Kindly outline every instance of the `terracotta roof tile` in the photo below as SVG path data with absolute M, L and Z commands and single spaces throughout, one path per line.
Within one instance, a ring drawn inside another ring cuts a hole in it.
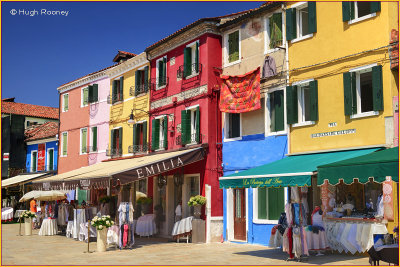
M 30 141 L 56 136 L 58 133 L 59 128 L 58 127 L 58 122 L 47 122 L 41 125 L 31 127 L 26 129 L 25 132 L 25 141 Z
M 54 119 L 59 119 L 59 110 L 60 109 L 51 107 L 35 105 L 31 104 L 19 103 L 3 101 L 1 103 L 1 113 L 14 114 L 35 117 Z

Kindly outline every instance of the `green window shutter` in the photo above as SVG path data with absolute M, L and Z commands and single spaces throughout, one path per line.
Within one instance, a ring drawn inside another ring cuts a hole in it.
M 163 60 L 163 84 L 166 85 L 166 79 L 167 75 L 166 71 L 167 61 L 166 57 L 164 57 Z
M 274 98 L 274 120 L 274 131 L 278 132 L 279 131 L 283 131 L 285 126 L 284 125 L 284 91 L 282 90 L 278 90 L 273 93 L 274 95 L 273 100 Z
M 122 156 L 123 152 L 122 154 L 122 149 L 123 139 L 122 141 L 123 135 L 123 128 L 119 128 L 118 130 L 119 134 L 119 155 L 120 153 Z
M 34 172 L 36 171 L 37 159 L 37 152 L 33 152 L 32 155 L 32 171 Z
M 195 70 L 197 74 L 199 71 L 199 42 L 200 41 L 196 42 L 195 59 Z
M 120 96 L 119 100 L 123 101 L 121 100 L 125 99 L 123 97 L 123 90 L 124 86 L 123 85 L 124 77 L 122 77 L 124 76 L 120 77 L 120 89 L 119 87 L 120 92 Z
M 186 47 L 185 49 L 184 47 L 184 78 L 191 75 L 192 69 L 192 52 L 190 47 Z
M 93 87 L 94 86 L 90 85 L 88 87 L 88 102 L 91 103 L 93 102 Z
M 197 127 L 195 127 L 196 133 L 196 142 L 199 143 L 200 143 L 200 110 L 199 105 L 196 109 L 196 119 L 195 117 L 196 122 L 195 126 Z
M 114 138 L 115 138 L 114 134 L 115 136 L 115 131 L 113 128 L 111 131 L 111 136 L 110 141 L 111 145 L 110 148 L 112 152 L 112 149 L 115 149 Z
M 239 31 L 236 31 L 228 35 L 229 53 L 229 62 L 233 62 L 239 60 L 239 41 L 240 43 L 239 36 Z
M 112 87 L 112 103 L 115 103 L 117 99 L 117 80 L 113 80 Z
M 158 85 L 160 86 L 164 85 L 163 84 L 164 69 L 163 69 L 164 67 L 163 60 L 159 60 L 158 63 L 158 76 L 159 74 L 158 81 Z
M 133 127 L 133 146 L 134 146 L 138 145 L 137 138 L 137 125 L 136 123 Z
M 82 153 L 86 153 L 87 151 L 87 129 L 82 129 L 81 144 L 81 151 Z
M 268 219 L 271 220 L 278 220 L 282 211 L 284 211 L 284 188 L 272 188 L 272 187 L 267 189 L 268 191 Z
M 163 145 L 164 149 L 168 149 L 168 116 L 166 116 L 168 115 L 164 116 L 163 123 L 163 132 L 164 140 Z
M 348 2 L 342 1 L 342 18 L 343 22 L 349 21 L 352 18 L 351 13 L 353 2 Z
M 275 107 L 276 103 L 275 98 L 275 92 L 273 92 L 268 94 L 269 98 L 270 110 L 269 108 L 270 122 L 270 130 L 271 132 L 275 132 L 276 130 L 275 123 L 276 119 L 275 112 L 276 108 Z
M 265 187 L 261 188 L 257 188 L 258 192 L 258 200 L 257 198 L 258 204 L 258 219 L 267 219 L 267 198 L 267 188 Z
M 382 71 L 382 67 L 383 66 L 379 65 L 372 68 L 372 78 L 373 98 L 373 110 L 376 111 L 382 111 L 383 109 L 383 92 Z
M 84 88 L 83 91 L 83 105 L 87 105 L 88 103 L 88 90 L 89 90 L 88 88 Z
M 292 8 L 290 8 L 286 10 L 286 37 L 287 41 L 289 41 L 296 38 L 297 36 L 297 30 L 296 19 L 296 9 Z
M 287 123 L 290 124 L 294 124 L 298 122 L 298 107 L 297 90 L 297 86 L 287 86 L 286 89 L 286 97 L 287 117 Z
M 92 149 L 93 151 L 97 151 L 97 127 L 93 127 L 92 130 Z
M 190 113 L 186 110 L 182 110 L 181 113 L 181 137 L 182 145 L 184 145 L 188 142 L 190 142 L 191 141 L 187 141 L 191 139 L 190 132 L 190 121 L 191 121 L 190 117 Z
M 148 92 L 148 88 L 149 76 L 148 78 L 149 74 L 149 68 L 147 65 L 144 69 L 144 82 L 143 80 L 144 87 L 144 91 L 147 92 Z
M 64 96 L 64 111 L 68 111 L 69 100 L 69 96 L 70 95 L 66 94 Z
M 98 84 L 94 84 L 93 87 L 93 91 L 92 102 L 97 102 L 98 100 Z
M 344 99 L 345 115 L 352 115 L 357 113 L 357 103 L 356 82 L 356 73 L 354 72 L 348 72 L 343 74 L 343 81 L 344 95 Z
M 49 163 L 48 170 L 52 171 L 54 168 L 53 169 L 54 161 L 54 150 L 50 149 L 52 150 L 49 150 L 48 155 L 49 159 L 48 161 Z
M 370 11 L 371 13 L 375 13 L 381 11 L 381 2 L 379 1 L 372 1 L 374 2 L 370 2 Z
M 159 149 L 159 137 L 160 121 L 157 119 L 153 119 L 152 122 L 152 150 L 156 150 Z
M 310 120 L 313 121 L 318 121 L 318 84 L 317 80 L 316 80 L 309 82 L 310 90 Z
M 143 144 L 144 150 L 147 150 L 146 145 L 147 147 L 147 121 L 143 122 Z
M 140 72 L 141 71 L 137 70 L 135 72 L 135 94 L 133 95 L 137 96 L 139 94 L 140 86 Z
M 311 33 L 316 33 L 317 31 L 317 26 L 316 9 L 316 2 L 313 2 L 309 1 L 308 4 L 308 32 Z
M 62 139 L 63 145 L 63 155 L 67 155 L 67 133 L 63 133 L 63 141 Z

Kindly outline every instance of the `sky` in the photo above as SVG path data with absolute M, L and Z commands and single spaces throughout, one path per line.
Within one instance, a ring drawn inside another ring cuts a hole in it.
M 113 64 L 112 60 L 119 50 L 140 54 L 147 47 L 187 25 L 201 18 L 220 16 L 258 7 L 264 2 L 243 2 L 235 2 L 1 2 L 1 11 L 1 79 L 1 99 L 15 97 L 16 102 L 47 106 L 58 107 L 58 93 L 57 88 L 61 85 Z

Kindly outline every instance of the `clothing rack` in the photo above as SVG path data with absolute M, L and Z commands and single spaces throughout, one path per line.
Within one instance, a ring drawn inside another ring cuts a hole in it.
M 132 249 L 135 242 L 134 239 L 134 222 L 133 215 L 134 209 L 132 203 L 133 202 L 121 202 L 118 209 L 119 229 L 119 247 L 121 250 L 124 248 Z

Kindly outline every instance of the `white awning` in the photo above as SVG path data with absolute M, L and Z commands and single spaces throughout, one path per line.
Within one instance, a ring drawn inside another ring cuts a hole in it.
M 30 173 L 26 174 L 23 174 L 6 179 L 2 180 L 2 187 L 16 186 L 17 185 L 26 183 L 36 179 L 43 176 L 48 175 L 48 173 Z

